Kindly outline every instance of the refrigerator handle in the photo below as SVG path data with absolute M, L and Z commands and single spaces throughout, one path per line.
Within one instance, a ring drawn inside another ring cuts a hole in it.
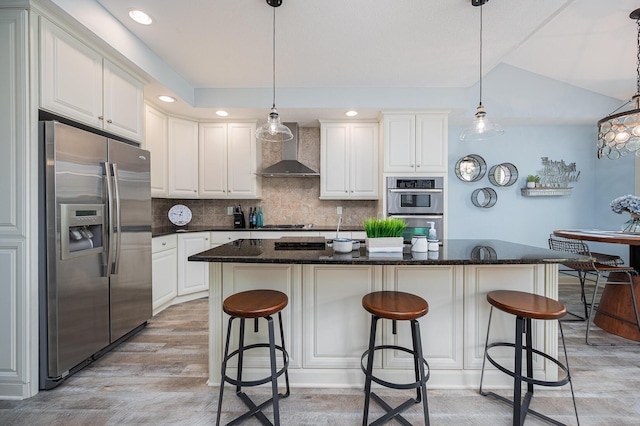
M 107 277 L 111 276 L 112 270 L 112 257 L 114 236 L 113 217 L 113 191 L 111 177 L 111 166 L 109 162 L 104 162 L 105 173 L 107 213 L 106 230 L 107 228 L 106 249 L 107 257 L 105 267 L 106 271 L 105 276 Z
M 113 274 L 118 274 L 119 270 L 121 247 L 122 234 L 121 223 L 121 203 L 119 185 L 119 180 L 117 164 L 113 163 L 111 165 L 113 173 L 114 191 L 115 209 L 116 227 L 117 239 L 117 243 L 115 247 L 115 257 L 114 261 Z

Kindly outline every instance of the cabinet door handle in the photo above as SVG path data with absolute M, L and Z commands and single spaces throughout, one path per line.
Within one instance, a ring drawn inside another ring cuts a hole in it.
M 103 116 L 99 116 L 98 119 L 100 120 L 104 120 L 104 117 Z
M 109 119 L 108 118 L 107 123 L 109 123 L 109 124 L 113 123 L 113 121 Z
M 418 168 L 422 166 L 419 164 L 416 165 L 417 169 Z
M 166 242 L 163 242 L 162 245 L 165 246 L 166 246 Z

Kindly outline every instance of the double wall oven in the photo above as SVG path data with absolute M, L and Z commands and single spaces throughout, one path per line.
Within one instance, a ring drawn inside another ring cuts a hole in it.
M 444 208 L 444 177 L 387 177 L 387 216 L 403 219 L 407 224 L 404 236 L 405 242 L 410 241 L 414 234 L 424 235 L 428 232 L 429 222 L 433 222 L 440 240 L 443 236 Z

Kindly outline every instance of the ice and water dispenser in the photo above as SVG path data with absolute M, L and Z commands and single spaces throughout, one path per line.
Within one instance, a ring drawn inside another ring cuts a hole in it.
M 103 251 L 103 242 L 105 229 L 104 218 L 104 204 L 61 204 L 61 259 L 67 259 L 82 256 Z

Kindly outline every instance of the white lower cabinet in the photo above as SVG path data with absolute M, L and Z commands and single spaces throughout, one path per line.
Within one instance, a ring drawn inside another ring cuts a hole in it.
M 169 305 L 172 300 L 177 296 L 177 235 L 168 235 L 166 236 L 153 238 L 152 243 L 152 293 L 153 307 L 154 315 L 158 311 Z
M 286 294 L 289 299 L 288 305 L 282 310 L 282 315 L 285 338 L 285 346 L 289 354 L 289 369 L 301 368 L 302 315 L 301 265 L 281 264 L 224 264 L 222 268 L 222 278 L 224 283 L 222 294 L 222 300 L 231 295 L 243 291 L 259 289 L 268 289 L 281 291 Z M 246 374 L 251 375 L 251 367 L 258 367 L 267 368 L 269 365 L 268 347 L 244 353 L 244 363 Z M 259 332 L 253 333 L 254 321 L 249 319 L 246 324 L 245 339 L 245 345 L 268 342 L 267 325 L 266 321 L 259 319 Z M 239 329 L 239 320 L 235 320 L 232 333 L 231 347 L 237 349 Z M 273 315 L 277 343 L 280 343 L 277 315 Z M 222 320 L 223 340 L 227 328 L 228 316 L 224 313 Z
M 423 351 L 432 369 L 461 369 L 463 364 L 463 286 L 462 267 L 444 265 L 440 266 L 385 266 L 383 290 L 407 292 L 424 298 L 429 304 L 429 312 L 419 320 Z M 397 321 L 397 335 L 392 334 L 392 321 L 384 321 L 384 343 L 412 348 L 409 321 Z M 383 367 L 410 369 L 413 364 L 413 359 L 409 354 L 398 351 L 388 351 Z
M 178 235 L 178 287 L 177 291 L 179 296 L 209 290 L 209 262 L 192 262 L 188 261 L 188 257 L 194 254 L 207 250 L 211 248 L 210 237 L 210 232 L 192 232 Z
M 303 364 L 304 368 L 346 368 L 359 369 L 361 355 L 367 346 L 370 327 L 370 314 L 362 308 L 361 298 L 370 292 L 380 290 L 382 285 L 382 267 L 365 265 L 309 265 L 304 268 L 303 287 L 304 305 L 304 359 Z M 381 365 L 378 358 L 377 367 Z
M 251 238 L 251 231 L 212 231 L 210 235 L 211 239 L 210 243 L 211 247 L 216 247 L 238 239 L 247 239 Z

